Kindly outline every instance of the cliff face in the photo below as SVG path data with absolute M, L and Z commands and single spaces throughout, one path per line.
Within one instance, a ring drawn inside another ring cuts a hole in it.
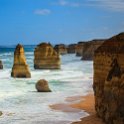
M 100 46 L 101 46 L 104 41 L 105 40 L 95 40 L 91 41 L 84 43 L 82 51 L 82 60 L 93 60 L 94 55 L 94 51 Z
M 34 54 L 34 68 L 37 69 L 59 69 L 60 67 L 60 59 L 59 55 L 53 48 L 49 43 L 43 43 L 39 44 L 35 49 Z
M 82 56 L 84 44 L 87 42 L 78 42 L 76 49 L 76 56 Z
M 57 46 L 56 44 L 54 48 L 56 52 L 62 55 L 67 54 L 67 47 L 63 44 L 58 44 Z
M 0 62 L 0 69 L 3 69 L 3 65 L 1 59 Z
M 122 33 L 118 35 L 111 38 L 107 40 L 95 51 L 94 62 L 94 85 L 93 83 L 95 98 L 95 106 L 98 116 L 104 120 L 107 124 L 124 124 L 124 33 Z
M 76 50 L 77 44 L 70 44 L 69 46 L 68 44 L 67 52 L 71 54 L 72 53 L 76 53 Z
M 32 76 L 31 75 L 27 64 L 26 63 L 25 55 L 24 54 L 24 50 L 22 45 L 18 44 L 16 47 L 14 54 L 14 64 L 12 69 L 11 76 L 13 77 L 22 78 L 20 77 L 24 78 L 28 78 Z

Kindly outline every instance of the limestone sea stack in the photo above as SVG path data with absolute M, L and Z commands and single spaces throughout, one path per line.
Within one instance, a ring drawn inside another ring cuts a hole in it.
M 70 44 L 69 46 L 68 44 L 67 52 L 70 54 L 76 53 L 76 50 L 77 44 Z
M 15 49 L 14 56 L 14 63 L 12 69 L 11 76 L 15 78 L 15 77 L 20 78 L 30 78 L 31 76 L 28 65 L 27 65 L 25 56 L 24 51 L 24 49 L 22 45 L 20 44 L 18 44 Z
M 82 53 L 82 60 L 93 60 L 94 55 L 94 51 L 100 46 L 102 45 L 102 43 L 106 40 L 96 39 L 85 43 L 84 42 Z
M 101 118 L 108 124 L 124 124 L 124 33 L 121 33 L 107 40 L 95 51 L 94 60 L 94 83 L 93 85 L 95 97 L 95 108 L 98 115 Z
M 50 89 L 47 81 L 43 79 L 39 80 L 36 84 L 36 88 L 38 92 L 51 92 L 51 90 Z
M 67 54 L 67 49 L 66 45 L 62 44 L 57 44 L 57 46 L 56 44 L 54 48 L 56 52 L 62 55 Z
M 59 54 L 55 51 L 51 44 L 47 43 L 43 43 L 39 44 L 35 49 L 34 54 L 34 68 L 37 69 L 60 69 L 60 58 Z
M 80 42 L 82 41 L 78 42 L 76 49 L 76 56 L 82 56 L 84 44 L 87 42 L 82 42 L 84 41 Z
M 3 69 L 3 65 L 1 59 L 0 62 L 0 69 Z

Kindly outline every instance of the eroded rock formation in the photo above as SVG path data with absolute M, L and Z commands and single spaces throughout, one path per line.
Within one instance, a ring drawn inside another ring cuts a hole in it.
M 82 51 L 82 60 L 93 60 L 94 52 L 99 46 L 101 46 L 104 41 L 104 40 L 97 39 L 99 40 L 94 40 L 87 42 L 84 43 Z
M 1 117 L 3 113 L 1 112 L 3 111 L 0 111 L 0 115 Z
M 62 44 L 58 44 L 57 46 L 56 44 L 54 48 L 56 52 L 62 55 L 67 54 L 67 49 L 66 45 Z
M 19 43 L 16 47 L 14 54 L 14 63 L 12 69 L 11 75 L 12 77 L 23 78 L 30 78 L 31 76 L 28 65 L 27 65 L 25 56 L 24 51 L 24 49 L 22 45 L 20 44 Z
M 37 69 L 59 69 L 60 67 L 60 59 L 59 55 L 53 48 L 51 44 L 47 43 L 43 43 L 39 44 L 35 49 L 34 54 L 34 68 Z
M 38 92 L 51 92 L 51 90 L 50 89 L 47 81 L 43 79 L 39 80 L 36 84 L 36 88 Z
M 1 59 L 0 62 L 0 69 L 3 69 L 3 65 Z
M 82 56 L 84 45 L 86 42 L 78 42 L 76 49 L 76 56 Z
M 70 44 L 69 46 L 68 44 L 67 52 L 71 54 L 74 53 L 76 53 L 76 50 L 77 44 Z
M 93 86 L 95 95 L 95 108 L 99 117 L 103 119 L 107 124 L 124 124 L 124 33 L 122 33 L 118 35 L 111 38 L 107 40 L 95 51 L 94 60 L 94 82 Z

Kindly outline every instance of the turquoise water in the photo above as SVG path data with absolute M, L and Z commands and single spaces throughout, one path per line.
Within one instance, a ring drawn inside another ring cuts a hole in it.
M 3 111 L 3 116 L 0 117 L 0 124 L 55 124 L 68 124 L 72 122 L 73 121 L 77 121 L 82 117 L 88 115 L 83 110 L 72 113 L 69 113 L 53 110 L 49 108 L 49 105 L 59 103 L 66 103 L 65 98 L 72 96 L 81 96 L 85 95 L 89 92 L 88 91 L 92 89 L 92 61 L 81 61 L 80 58 L 75 56 L 75 54 L 69 54 L 61 56 L 61 61 L 62 65 L 60 70 L 34 70 L 33 65 L 33 51 L 35 46 L 25 46 L 25 53 L 31 72 L 32 77 L 29 79 L 23 79 L 12 78 L 10 77 L 12 65 L 13 63 L 13 53 L 15 46 L 4 47 L 0 48 L 0 58 L 3 62 L 4 66 L 4 70 L 0 70 L 0 110 Z M 35 88 L 35 84 L 38 80 L 43 78 L 50 82 L 49 83 L 50 87 L 52 91 L 51 93 L 37 93 Z

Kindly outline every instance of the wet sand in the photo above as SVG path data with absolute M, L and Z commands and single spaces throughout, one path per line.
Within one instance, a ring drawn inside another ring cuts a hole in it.
M 68 102 L 73 102 L 79 100 L 79 102 L 71 104 L 62 103 L 53 105 L 50 105 L 51 108 L 55 110 L 59 110 L 65 112 L 75 112 L 83 110 L 87 112 L 89 115 L 89 116 L 82 118 L 81 121 L 72 123 L 75 124 L 105 124 L 101 119 L 96 116 L 96 113 L 94 107 L 94 103 L 95 105 L 94 101 L 94 97 L 93 93 L 92 93 L 88 94 L 88 95 L 84 97 L 80 96 L 69 97 L 65 100 Z

